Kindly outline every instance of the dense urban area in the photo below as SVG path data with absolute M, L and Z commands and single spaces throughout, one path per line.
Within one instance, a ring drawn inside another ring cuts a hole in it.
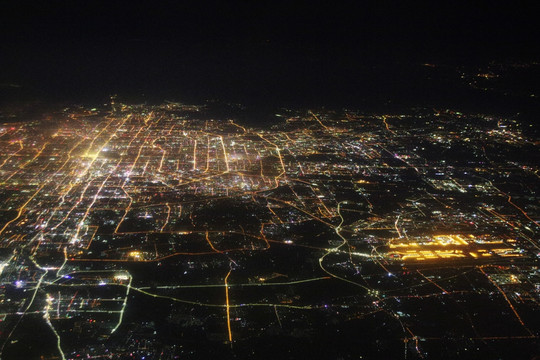
M 356 110 L 279 110 L 272 126 L 252 126 L 214 111 L 211 103 L 200 105 L 166 102 L 160 105 L 127 105 L 114 99 L 98 107 L 73 106 L 41 115 L 33 120 L 4 122 L 0 127 L 0 355 L 2 359 L 173 359 L 218 358 L 513 359 L 516 352 L 528 359 L 539 353 L 540 317 L 540 206 L 538 202 L 540 143 L 525 132 L 527 125 L 508 117 L 429 108 L 412 108 L 400 114 L 367 113 Z

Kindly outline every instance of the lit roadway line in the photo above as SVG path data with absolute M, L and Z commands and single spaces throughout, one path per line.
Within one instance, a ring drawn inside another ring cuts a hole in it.
M 47 305 L 44 310 L 44 314 L 43 317 L 45 321 L 50 328 L 53 332 L 57 339 L 57 347 L 60 354 L 62 360 L 66 360 L 65 355 L 61 347 L 61 339 L 58 333 L 55 329 L 50 321 L 50 319 L 49 310 L 52 303 L 53 302 L 48 299 L 51 299 L 50 295 L 46 293 L 47 299 Z M 60 304 L 60 302 L 57 303 Z
M 223 138 L 224 137 L 220 135 L 219 137 L 221 142 L 222 147 L 224 155 L 224 158 L 226 166 L 226 172 L 229 172 L 230 170 L 227 153 L 226 150 Z
M 13 327 L 0 348 L 0 357 L 3 352 L 3 350 L 6 344 L 13 334 L 25 315 L 29 312 L 28 311 L 33 304 L 34 301 L 38 291 L 40 288 L 44 278 L 48 273 L 48 270 L 44 269 L 37 264 L 32 256 L 31 258 L 30 256 L 31 261 L 41 270 L 44 270 L 44 272 L 37 283 L 32 296 L 29 303 L 22 314 L 20 314 L 20 316 L 17 322 Z
M 191 179 L 185 182 L 182 182 L 178 185 L 184 186 L 188 184 L 190 184 L 203 181 L 208 180 L 215 177 L 219 177 L 220 176 L 228 173 L 228 171 L 224 171 L 222 172 L 221 172 L 206 176 L 202 177 L 196 178 Z M 220 197 L 215 197 L 218 198 Z M 194 201 L 197 202 L 199 201 Z
M 55 178 L 56 176 L 72 158 L 71 154 L 85 139 L 83 138 L 78 142 L 69 150 L 67 154 L 67 158 L 60 167 L 51 177 L 51 178 Z M 53 217 L 57 210 L 64 201 L 65 197 L 74 186 L 74 184 L 70 183 L 68 187 L 64 192 L 59 198 L 61 201 L 60 205 L 57 206 L 49 218 L 46 223 L 48 224 L 49 220 Z
M 426 190 L 424 190 L 426 194 L 428 194 L 431 198 L 439 203 L 445 207 L 445 208 L 450 209 L 450 208 L 453 209 L 452 207 L 444 203 L 437 198 L 432 194 L 430 193 Z
M 125 211 L 123 215 L 116 228 L 115 229 L 114 234 L 117 234 L 120 227 L 125 218 L 129 212 L 131 208 L 133 201 L 133 199 L 124 188 L 124 185 L 122 185 L 121 189 L 122 189 L 129 199 L 129 203 L 127 207 L 126 206 Z
M 141 263 L 150 262 L 158 262 L 168 258 L 184 255 L 187 256 L 197 256 L 210 255 L 217 254 L 213 251 L 209 251 L 205 252 L 178 252 L 167 255 L 156 259 L 142 260 L 137 260 L 115 259 L 88 258 L 79 258 L 68 260 L 71 262 L 133 262 L 133 263 L 137 262 Z M 241 251 L 246 249 L 241 248 L 239 249 L 235 249 L 233 250 Z
M 263 196 L 265 195 L 254 194 L 254 196 L 263 197 L 261 198 L 267 199 L 285 204 L 292 207 L 301 212 L 318 221 L 334 229 L 334 226 L 331 224 L 312 214 L 300 208 L 295 205 L 283 200 L 271 197 Z
M 508 202 L 519 210 L 530 220 L 537 225 L 539 225 L 538 223 L 530 218 L 524 210 L 519 207 L 512 202 L 511 201 L 511 196 L 501 190 L 495 186 L 494 185 L 491 181 L 483 177 L 479 176 L 481 178 L 488 182 L 490 186 L 494 188 L 502 194 L 508 197 Z M 520 229 L 505 219 L 495 213 L 496 216 L 500 218 L 506 223 L 516 230 L 535 247 L 540 250 L 540 247 L 537 242 L 522 233 Z M 489 212 L 493 214 L 491 210 L 488 209 Z
M 229 298 L 229 294 L 228 279 L 232 271 L 232 263 L 230 263 L 230 269 L 226 276 L 224 280 L 225 293 L 226 299 L 226 310 L 227 322 L 228 336 L 229 342 L 232 342 L 232 336 L 230 320 L 230 311 Z
M 95 141 L 110 125 L 114 120 L 114 118 L 111 118 L 111 119 L 101 130 L 97 135 L 93 137 L 84 155 L 84 156 L 88 156 L 89 153 Z
M 509 204 L 510 204 L 520 211 L 525 217 L 531 221 L 536 225 L 540 227 L 540 224 L 536 221 L 529 217 L 529 215 L 520 207 L 511 201 L 511 196 L 498 188 L 489 180 L 483 177 L 479 177 L 485 180 L 494 188 L 502 194 L 508 197 L 507 200 Z
M 163 232 L 168 223 L 170 218 L 171 208 L 169 204 L 167 203 L 166 202 L 167 212 L 167 217 L 165 222 L 163 226 L 161 227 L 160 232 Z
M 210 232 L 206 231 L 205 236 L 206 240 L 212 249 L 213 250 L 218 253 L 223 253 L 223 251 L 221 251 L 215 248 L 211 241 L 210 241 L 209 237 L 209 233 Z
M 366 290 L 370 291 L 371 289 L 363 285 L 358 283 L 339 276 L 329 271 L 325 268 L 323 264 L 325 257 L 333 252 L 337 252 L 340 248 L 349 242 L 342 236 L 340 232 L 344 219 L 341 215 L 340 208 L 342 202 L 339 202 L 337 208 L 338 215 L 341 217 L 341 221 L 339 225 L 333 228 L 336 234 L 342 239 L 342 243 L 336 247 L 328 250 L 323 256 L 319 258 L 319 265 L 324 272 L 333 277 L 355 285 L 363 288 Z M 367 257 L 371 257 L 370 255 L 364 254 Z
M 7 161 L 17 154 L 24 148 L 22 144 L 22 140 L 20 140 L 16 143 L 19 143 L 20 147 L 16 152 L 12 153 L 4 160 L 2 164 L 0 164 L 0 170 L 7 162 Z
M 39 157 L 45 148 L 49 143 L 50 142 L 46 142 L 42 147 L 36 154 L 34 157 L 18 167 L 18 170 L 14 171 L 9 177 L 2 181 L 2 185 L 7 183 L 11 178 L 17 174 L 29 164 L 33 162 L 37 157 Z
M 394 131 L 390 129 L 389 125 L 386 120 L 387 118 L 384 114 L 382 117 L 383 122 L 385 125 L 386 129 L 394 135 L 395 135 L 395 132 Z
M 84 196 L 86 192 L 90 186 L 93 180 L 89 180 L 87 184 L 81 193 L 81 194 L 76 202 L 70 209 L 68 212 L 60 222 L 50 230 L 54 230 L 63 224 L 68 218 L 73 211 L 80 203 L 84 198 Z
M 277 307 L 275 305 L 274 307 L 274 311 L 277 319 L 280 326 L 280 328 L 282 328 L 282 324 L 279 316 L 277 311 Z
M 111 259 L 89 258 L 80 258 L 69 260 L 74 262 L 85 261 L 108 261 L 131 262 L 153 262 L 158 261 L 175 256 L 182 255 L 192 256 L 214 254 L 217 252 L 215 251 L 210 252 L 206 251 L 204 252 L 176 252 L 156 259 L 138 260 Z M 333 248 L 329 250 L 329 249 L 300 244 L 287 244 L 282 241 L 269 239 L 265 237 L 245 233 L 244 235 L 257 239 L 282 245 L 302 247 L 323 251 L 329 251 L 339 253 L 344 253 L 359 256 L 372 258 L 374 256 L 363 253 L 352 252 L 336 250 Z M 133 234 L 148 234 L 159 233 L 159 231 L 142 231 L 138 232 L 122 232 L 116 233 L 120 235 Z M 239 251 L 245 250 L 243 248 L 239 248 L 235 249 L 227 249 L 226 252 Z M 172 234 L 177 233 L 184 233 L 184 231 L 165 231 L 163 232 Z M 131 249 L 131 247 L 127 247 L 123 248 L 118 248 L 118 250 L 127 249 Z M 230 232 L 230 233 L 243 235 L 242 233 L 236 232 Z M 215 232 L 224 232 L 222 231 L 212 231 Z M 219 253 L 225 252 L 223 250 Z M 188 233 L 194 233 L 193 231 Z
M 250 166 L 251 164 L 252 166 L 252 162 L 251 162 L 249 154 L 245 143 L 244 142 L 243 146 L 245 154 L 245 160 L 247 160 Z
M 438 288 L 445 294 L 449 293 L 448 291 L 443 288 L 438 284 L 434 281 L 427 277 L 418 269 L 419 270 L 416 270 L 418 274 L 419 274 L 426 280 Z
M 407 290 L 428 285 L 430 283 L 419 283 L 414 285 L 398 288 L 386 290 L 385 293 L 389 293 L 399 291 Z M 471 268 L 467 270 L 454 275 L 453 275 L 439 279 L 439 282 L 444 281 L 451 279 L 457 278 L 458 277 L 472 272 L 476 270 L 476 267 L 471 267 Z M 381 300 L 386 300 L 388 299 L 401 297 L 399 296 L 391 296 Z
M 80 258 L 69 260 L 75 262 L 142 262 L 140 263 L 149 262 L 158 262 L 171 257 L 180 256 L 193 256 L 210 255 L 220 253 L 238 251 L 244 251 L 244 248 L 237 248 L 235 249 L 229 249 L 217 252 L 216 251 L 192 252 L 177 252 L 154 259 L 134 260 L 120 259 L 84 258 Z M 322 251 L 326 251 L 340 253 L 345 253 L 350 255 L 372 258 L 374 256 L 363 253 L 343 251 L 336 249 L 330 249 L 322 248 L 301 244 L 287 244 L 282 241 L 269 239 L 255 235 L 246 233 L 245 235 L 257 239 L 265 241 L 267 244 L 270 242 L 282 245 L 301 247 Z M 116 233 L 120 235 L 131 234 L 145 234 L 160 233 L 155 231 L 146 231 L 141 232 L 134 232 Z M 166 233 L 183 233 L 183 231 L 167 231 Z M 124 248 L 117 248 L 117 250 L 132 249 L 131 247 L 126 247 Z M 235 232 L 229 232 L 231 233 L 240 235 L 243 233 Z M 266 249 L 261 249 L 262 252 L 268 248 L 268 244 Z M 215 232 L 223 232 L 221 231 L 212 231 Z
M 120 128 L 122 128 L 125 123 L 131 116 L 132 115 L 128 115 L 122 122 L 105 142 L 95 153 L 91 158 L 92 160 L 81 175 L 80 177 L 85 176 L 93 165 L 97 159 L 100 152 L 104 151 L 103 150 L 108 144 L 112 138 L 116 136 L 116 134 Z M 114 121 L 114 117 L 107 125 L 108 126 Z M 87 151 L 86 155 L 88 155 L 89 148 Z M 97 137 L 97 135 L 94 139 L 94 141 Z
M 145 138 L 142 142 L 138 150 L 137 156 L 136 157 L 132 164 L 130 169 L 128 172 L 129 175 L 131 175 L 135 167 L 138 160 L 145 145 L 146 139 L 148 138 Z M 127 179 L 127 176 L 126 179 L 124 182 L 124 185 Z
M 113 334 L 118 328 L 121 324 L 123 319 L 124 312 L 127 304 L 128 297 L 131 287 L 131 285 L 133 278 L 131 275 L 132 274 L 127 273 L 129 277 L 129 283 L 127 284 L 127 288 L 124 300 L 122 306 L 119 318 L 119 320 L 116 326 L 111 330 L 111 334 Z
M 74 238 L 77 239 L 81 228 L 83 225 L 90 211 L 90 210 L 95 203 L 99 194 L 102 190 L 106 182 L 107 182 L 114 170 L 110 173 L 109 174 L 101 184 L 95 194 L 92 201 L 87 208 L 83 216 L 83 217 L 78 224 L 77 227 L 76 233 Z M 118 163 L 115 168 L 116 169 L 119 163 Z
M 490 276 L 482 269 L 484 268 L 480 266 L 478 268 L 486 277 L 498 290 L 504 298 L 518 321 L 522 326 L 529 334 L 530 336 L 534 336 L 534 335 L 526 326 L 514 307 L 505 293 L 499 286 L 496 282 L 492 280 Z
M 259 158 L 260 170 L 260 176 L 263 180 L 265 176 L 264 177 L 263 169 L 262 156 L 258 150 L 256 150 Z
M 15 256 L 15 254 L 14 253 L 11 257 L 4 262 L 0 264 L 0 276 L 1 276 L 5 267 L 8 266 L 11 261 Z
M 267 202 L 267 207 L 270 212 L 277 218 L 280 223 L 280 224 L 284 224 L 284 223 L 278 215 L 270 208 L 270 204 L 268 203 Z
M 508 196 L 508 203 L 509 203 L 521 212 L 525 217 L 531 221 L 536 225 L 540 227 L 540 224 L 536 221 L 531 218 L 530 217 L 522 208 L 518 206 L 514 203 L 511 200 L 511 196 L 507 194 L 504 194 Z
M 135 167 L 137 162 L 146 143 L 150 136 L 151 135 L 147 135 L 147 137 L 143 139 L 143 140 L 140 146 L 136 157 L 129 171 L 130 176 Z M 138 132 L 137 135 L 144 129 L 148 132 L 149 132 L 151 127 L 156 124 L 161 120 L 161 116 L 155 123 L 152 123 L 145 128 L 141 127 Z M 144 124 L 147 125 L 153 115 L 152 111 L 144 120 Z
M 143 129 L 143 127 L 140 127 L 136 134 L 135 135 L 130 141 L 127 145 L 127 148 L 130 149 L 131 147 L 131 145 L 135 140 Z
M 242 129 L 244 133 L 248 133 L 247 132 L 246 128 L 237 124 L 232 120 L 230 120 L 230 124 L 231 124 L 241 129 L 241 131 Z
M 398 227 L 398 225 L 399 219 L 401 215 L 398 215 L 394 224 L 394 227 L 398 234 L 399 238 L 402 238 L 403 237 Z
M 204 171 L 205 174 L 209 169 L 210 153 L 210 138 L 211 137 L 207 136 L 207 148 L 206 163 L 206 167 Z
M 60 274 L 64 267 L 67 262 L 68 259 L 67 254 L 67 246 L 63 248 L 64 258 L 64 260 L 62 264 L 57 271 L 56 276 L 58 277 L 56 278 L 61 278 L 62 274 L 61 276 Z
M 129 286 L 131 290 L 156 298 L 167 299 L 176 302 L 193 305 L 205 307 L 222 308 L 227 308 L 227 304 L 218 304 L 204 303 L 176 298 L 171 296 L 161 295 L 148 292 L 140 288 Z M 228 307 L 231 308 L 254 307 L 279 307 L 302 310 L 311 310 L 319 308 L 321 307 L 310 305 L 303 305 L 305 306 L 297 305 L 278 304 L 268 303 L 247 303 L 243 304 L 229 304 Z M 120 286 L 127 286 L 122 284 L 114 284 Z M 223 285 L 219 285 L 219 287 L 223 287 Z
M 306 206 L 305 202 L 301 199 L 293 188 L 290 184 L 289 182 L 287 185 L 296 198 L 301 204 L 303 207 L 307 207 Z M 318 211 L 325 217 L 320 211 L 320 210 Z M 313 189 L 311 189 L 314 193 Z
M 286 169 L 281 155 L 280 148 L 274 143 L 266 139 L 262 134 L 258 133 L 257 134 L 258 136 L 265 141 L 274 146 L 278 155 L 282 169 L 282 172 L 275 177 L 277 183 L 277 179 L 282 176 L 286 174 Z M 261 164 L 261 173 L 262 171 L 262 162 Z
M 333 279 L 331 278 L 333 277 L 325 276 L 315 278 L 298 280 L 287 282 L 276 282 L 270 283 L 266 282 L 256 283 L 246 283 L 228 284 L 229 287 L 248 287 L 271 286 L 288 286 L 317 281 Z M 140 290 L 153 288 L 160 289 L 173 289 L 196 288 L 214 288 L 223 287 L 223 284 L 206 284 L 202 285 L 168 285 L 152 287 L 139 287 Z M 72 273 L 75 274 L 76 272 Z
M 381 256 L 377 249 L 379 247 L 375 246 L 372 246 L 371 256 L 373 260 L 375 260 L 377 263 L 386 273 L 391 274 L 391 273 L 388 268 L 386 268 L 378 258 L 383 258 L 383 256 Z M 377 256 L 373 255 L 373 251 L 377 253 Z
M 265 241 L 268 250 L 270 247 L 270 245 L 268 240 L 265 234 L 264 233 L 264 226 L 269 223 L 261 223 L 261 227 L 259 233 L 260 233 L 263 240 Z
M 66 312 L 69 312 L 72 305 L 75 299 L 77 294 L 78 294 L 78 289 L 74 294 L 70 301 L 70 302 L 67 307 Z
M 156 171 L 161 172 L 162 170 L 162 168 L 165 156 L 166 156 L 166 150 L 164 150 L 161 146 L 157 145 L 158 148 L 161 149 L 162 153 L 162 156 L 160 161 L 158 170 Z
M 0 231 L 0 235 L 2 234 L 9 225 L 19 219 L 24 211 L 26 207 L 37 194 L 42 190 L 45 185 L 46 184 L 42 184 L 34 193 L 18 210 L 18 212 L 17 216 L 13 219 L 7 222 Z
M 325 130 L 330 131 L 330 129 L 322 123 L 320 119 L 310 110 L 309 112 L 313 117 Z
M 142 176 L 144 176 L 146 173 L 147 167 L 150 162 L 150 160 L 147 160 L 143 168 L 142 172 Z
M 331 219 L 332 214 L 331 212 L 322 200 L 318 195 L 324 195 L 320 190 L 318 190 L 319 194 L 316 193 L 318 192 L 314 189 L 312 184 L 308 182 L 298 179 L 291 179 L 291 180 L 307 184 L 310 188 L 313 193 L 317 196 L 317 199 L 324 208 L 328 214 L 329 215 L 324 215 L 320 209 L 319 210 L 322 216 L 326 218 Z M 295 195 L 298 197 L 295 191 Z M 300 199 L 299 200 L 303 203 Z M 292 186 L 291 189 L 292 191 Z
M 192 170 L 194 171 L 196 170 L 197 162 L 196 152 L 197 150 L 197 141 L 195 138 L 194 142 L 193 159 L 193 166 Z

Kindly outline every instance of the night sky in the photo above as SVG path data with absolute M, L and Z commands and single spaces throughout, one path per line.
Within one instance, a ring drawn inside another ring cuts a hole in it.
M 296 1 L 246 1 L 238 2 L 216 1 L 44 1 L 38 2 L 12 1 L 3 3 L 0 18 L 0 80 L 3 99 L 15 99 L 27 96 L 58 101 L 97 101 L 115 93 L 126 98 L 161 101 L 165 99 L 195 101 L 212 98 L 250 104 L 293 105 L 315 105 L 383 103 L 390 101 L 414 102 L 414 96 L 424 97 L 436 91 L 425 83 L 426 73 L 416 65 L 424 63 L 455 65 L 483 64 L 492 61 L 527 61 L 539 59 L 537 15 L 526 3 L 519 1 L 495 2 L 427 2 L 413 5 L 409 2 L 371 1 L 332 2 Z

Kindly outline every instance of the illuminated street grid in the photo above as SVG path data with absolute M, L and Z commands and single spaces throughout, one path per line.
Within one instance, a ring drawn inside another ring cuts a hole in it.
M 31 326 L 40 326 L 46 339 L 42 352 L 44 358 L 97 358 L 126 354 L 172 358 L 175 354 L 198 355 L 188 344 L 216 344 L 231 352 L 247 349 L 257 354 L 251 339 L 274 336 L 301 339 L 322 339 L 321 327 L 355 340 L 345 349 L 350 354 L 410 359 L 436 357 L 440 349 L 454 354 L 502 356 L 518 347 L 534 353 L 540 329 L 538 255 L 539 249 L 538 163 L 516 152 L 538 153 L 538 144 L 523 135 L 517 123 L 509 119 L 424 109 L 404 115 L 366 115 L 353 111 L 335 112 L 282 110 L 274 127 L 252 128 L 232 120 L 210 118 L 205 107 L 170 103 L 158 106 L 112 104 L 113 110 L 73 108 L 30 122 L 5 124 L 0 128 L 1 292 L 1 348 L 6 358 L 14 357 Z M 162 338 L 164 323 L 169 330 Z

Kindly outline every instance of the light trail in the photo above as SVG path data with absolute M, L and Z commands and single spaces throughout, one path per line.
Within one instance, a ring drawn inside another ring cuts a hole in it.
M 19 150 L 15 151 L 15 152 L 10 154 L 0 165 L 0 169 L 14 156 L 18 154 L 24 148 L 22 144 L 22 141 L 18 141 L 17 144 L 18 142 L 20 146 Z
M 129 171 L 128 170 L 128 174 L 132 174 L 135 167 L 141 154 L 143 149 L 145 145 L 146 139 L 141 143 L 141 144 L 138 150 L 138 152 L 136 156 L 134 161 L 133 162 Z
M 330 131 L 330 130 L 327 126 L 323 124 L 319 118 L 310 110 L 309 112 L 313 117 L 326 131 Z
M 279 324 L 280 328 L 282 328 L 282 324 L 278 313 L 277 308 L 278 307 L 274 306 L 274 311 Z
M 241 129 L 241 131 L 242 129 L 245 135 L 247 132 L 246 128 L 237 124 L 232 120 L 230 120 L 230 124 L 231 124 Z
M 42 184 L 33 194 L 18 210 L 17 216 L 13 219 L 7 222 L 0 230 L 0 235 L 3 233 L 10 224 L 16 221 L 20 218 L 26 207 L 35 197 L 40 191 L 44 188 L 45 184 Z
M 78 293 L 78 289 L 74 294 L 70 301 L 70 302 L 67 307 L 66 310 L 68 312 L 69 312 L 74 301 Z
M 306 211 L 287 201 L 271 197 L 256 194 L 253 196 L 257 196 L 260 197 L 285 204 L 301 212 L 318 221 L 334 229 L 334 226 L 331 224 L 312 214 Z
M 51 298 L 49 294 L 46 294 L 47 298 L 47 304 L 44 310 L 44 313 L 43 317 L 46 323 L 50 328 L 54 334 L 57 340 L 57 348 L 61 358 L 61 360 L 66 360 L 65 355 L 61 347 L 61 340 L 60 336 L 50 321 L 49 308 L 50 310 L 51 302 L 48 300 Z
M 120 313 L 119 320 L 116 326 L 112 329 L 111 334 L 112 334 L 118 329 L 122 322 L 129 294 L 130 291 L 133 278 L 131 274 L 127 273 L 129 278 L 129 283 L 127 284 L 127 288 L 124 300 L 122 304 L 121 310 Z
M 509 203 L 521 212 L 525 217 L 536 225 L 540 227 L 540 224 L 529 216 L 522 208 L 518 206 L 514 203 L 511 200 L 512 197 L 510 195 L 506 195 L 508 196 L 508 203 Z
M 163 226 L 161 227 L 160 232 L 163 232 L 166 226 L 168 225 L 170 217 L 171 209 L 170 205 L 167 203 L 166 202 L 167 212 L 167 217 L 165 222 Z
M 205 169 L 203 173 L 204 173 L 208 172 L 209 168 L 210 156 L 210 138 L 211 137 L 207 136 L 207 144 L 206 161 L 206 165 Z
M 398 227 L 398 225 L 399 219 L 401 215 L 398 215 L 394 224 L 394 227 L 398 234 L 399 238 L 402 238 L 403 237 Z
M 267 202 L 267 207 L 270 212 L 277 218 L 280 224 L 284 224 L 284 223 L 280 217 L 272 210 L 272 207 L 271 209 L 269 205 Z
M 15 254 L 14 253 L 11 257 L 4 262 L 0 264 L 0 276 L 2 275 L 4 268 L 8 266 L 11 261 L 12 261 L 15 256 Z
M 33 158 L 20 165 L 17 170 L 12 173 L 9 177 L 2 181 L 1 185 L 2 185 L 6 184 L 9 180 L 17 174 L 29 164 L 39 157 L 45 148 L 49 143 L 50 142 L 46 142 Z M 20 143 L 22 147 L 22 142 L 20 142 Z
M 129 203 L 127 207 L 126 207 L 123 215 L 116 228 L 115 229 L 114 234 L 117 234 L 120 227 L 130 210 L 133 203 L 133 199 L 127 192 L 124 188 L 124 186 L 121 187 L 121 188 L 129 199 Z
M 232 267 L 231 267 L 225 278 L 224 282 L 226 301 L 226 310 L 227 322 L 228 336 L 229 342 L 232 342 L 232 336 L 230 318 L 229 294 L 228 279 L 232 271 Z M 231 262 L 230 267 L 232 264 Z
M 197 148 L 197 141 L 195 138 L 194 142 L 193 159 L 193 166 L 192 170 L 195 171 L 197 167 L 197 158 L 196 154 Z
M 323 264 L 325 258 L 330 254 L 339 250 L 343 246 L 349 244 L 345 237 L 342 236 L 340 232 L 342 224 L 344 223 L 344 219 L 341 215 L 340 208 L 342 202 L 339 202 L 337 208 L 337 212 L 341 219 L 341 221 L 339 225 L 335 227 L 331 226 L 334 230 L 337 235 L 342 239 L 342 243 L 334 248 L 328 249 L 326 253 L 321 257 L 319 259 L 319 265 L 322 270 L 330 276 L 335 278 L 349 283 L 362 288 L 368 291 L 372 290 L 368 287 L 363 285 L 335 274 L 326 269 Z
M 226 172 L 229 172 L 230 170 L 229 164 L 228 157 L 225 146 L 223 138 L 224 137 L 220 135 L 219 137 L 221 142 L 223 152 L 224 156 L 224 159 L 226 167 Z
M 263 172 L 263 167 L 262 156 L 258 150 L 256 150 L 258 155 L 260 168 L 260 176 L 263 180 L 265 176 Z
M 494 285 L 505 300 L 514 314 L 517 320 L 528 333 L 530 336 L 534 336 L 534 334 L 528 328 L 524 323 L 522 319 L 513 305 L 510 301 L 506 294 L 500 287 L 483 269 L 483 267 L 478 267 L 479 271 L 483 273 L 490 282 Z
M 209 232 L 207 230 L 205 236 L 206 240 L 212 249 L 214 251 L 218 253 L 223 253 L 223 251 L 219 251 L 221 250 L 216 249 L 210 240 L 209 236 Z
M 158 298 L 167 299 L 171 301 L 192 305 L 204 307 L 215 308 L 219 308 L 226 309 L 228 305 L 224 304 L 217 304 L 205 303 L 181 299 L 170 296 L 154 294 L 144 290 L 142 288 L 130 287 L 132 290 L 151 297 Z M 250 307 L 266 307 L 268 308 L 279 307 L 298 310 L 311 310 L 323 308 L 325 307 L 321 306 L 305 305 L 303 306 L 299 305 L 295 305 L 266 303 L 246 303 L 242 304 L 229 304 L 229 309 L 237 308 Z M 224 287 L 223 284 L 218 287 Z M 124 285 L 119 285 L 120 286 L 126 286 Z
M 44 278 L 48 274 L 48 270 L 45 270 L 39 266 L 31 256 L 30 259 L 40 270 L 44 270 L 44 272 L 41 276 L 36 286 L 28 304 L 16 323 L 13 327 L 0 348 L 0 356 L 2 355 L 4 348 L 8 341 L 11 337 L 26 314 L 27 314 L 35 299 L 38 291 L 39 291 Z
M 111 173 L 109 173 L 109 174 L 103 181 L 98 188 L 92 200 L 92 201 L 87 208 L 81 220 L 78 222 L 76 230 L 74 237 L 74 239 L 78 239 L 79 234 L 80 230 L 89 214 L 91 208 L 92 208 L 104 186 L 109 179 L 111 175 Z M 118 162 L 114 169 L 115 170 L 120 162 Z
M 110 125 L 114 120 L 114 118 L 112 118 L 101 130 L 97 135 L 93 137 L 84 155 L 86 157 L 88 157 L 91 149 L 92 148 L 95 141 Z
M 83 200 L 86 192 L 92 183 L 92 180 L 89 180 L 75 204 L 74 204 L 63 218 L 58 224 L 51 228 L 51 230 L 54 230 L 62 225 L 69 217 L 73 211 Z
M 387 130 L 394 135 L 395 135 L 395 132 L 394 131 L 390 129 L 388 122 L 386 121 L 387 117 L 384 115 L 383 114 L 382 119 L 384 124 Z
M 63 263 L 61 265 L 58 269 L 56 275 L 59 279 L 61 276 L 61 272 L 65 266 L 68 260 L 67 253 L 67 247 L 66 245 L 63 249 L 64 259 Z
M 300 284 L 312 282 L 317 281 L 333 279 L 331 278 L 333 277 L 325 276 L 315 278 L 298 280 L 287 282 L 273 282 L 269 283 L 265 282 L 259 283 L 237 283 L 227 285 L 230 287 L 249 287 L 272 286 L 287 286 Z M 223 287 L 223 284 L 205 284 L 203 285 L 168 285 L 152 287 L 139 287 L 138 289 L 144 290 L 145 289 L 150 289 L 154 288 L 159 289 L 165 289 L 204 288 L 214 288 Z
M 158 145 L 158 146 L 161 150 L 162 151 L 162 155 L 161 159 L 159 163 L 159 167 L 157 171 L 160 172 L 162 172 L 163 163 L 167 152 L 162 147 Z
M 439 289 L 445 294 L 449 292 L 443 288 L 438 284 L 434 281 L 424 275 L 420 270 L 416 270 L 418 274 L 419 274 L 426 280 L 430 283 L 437 287 Z

